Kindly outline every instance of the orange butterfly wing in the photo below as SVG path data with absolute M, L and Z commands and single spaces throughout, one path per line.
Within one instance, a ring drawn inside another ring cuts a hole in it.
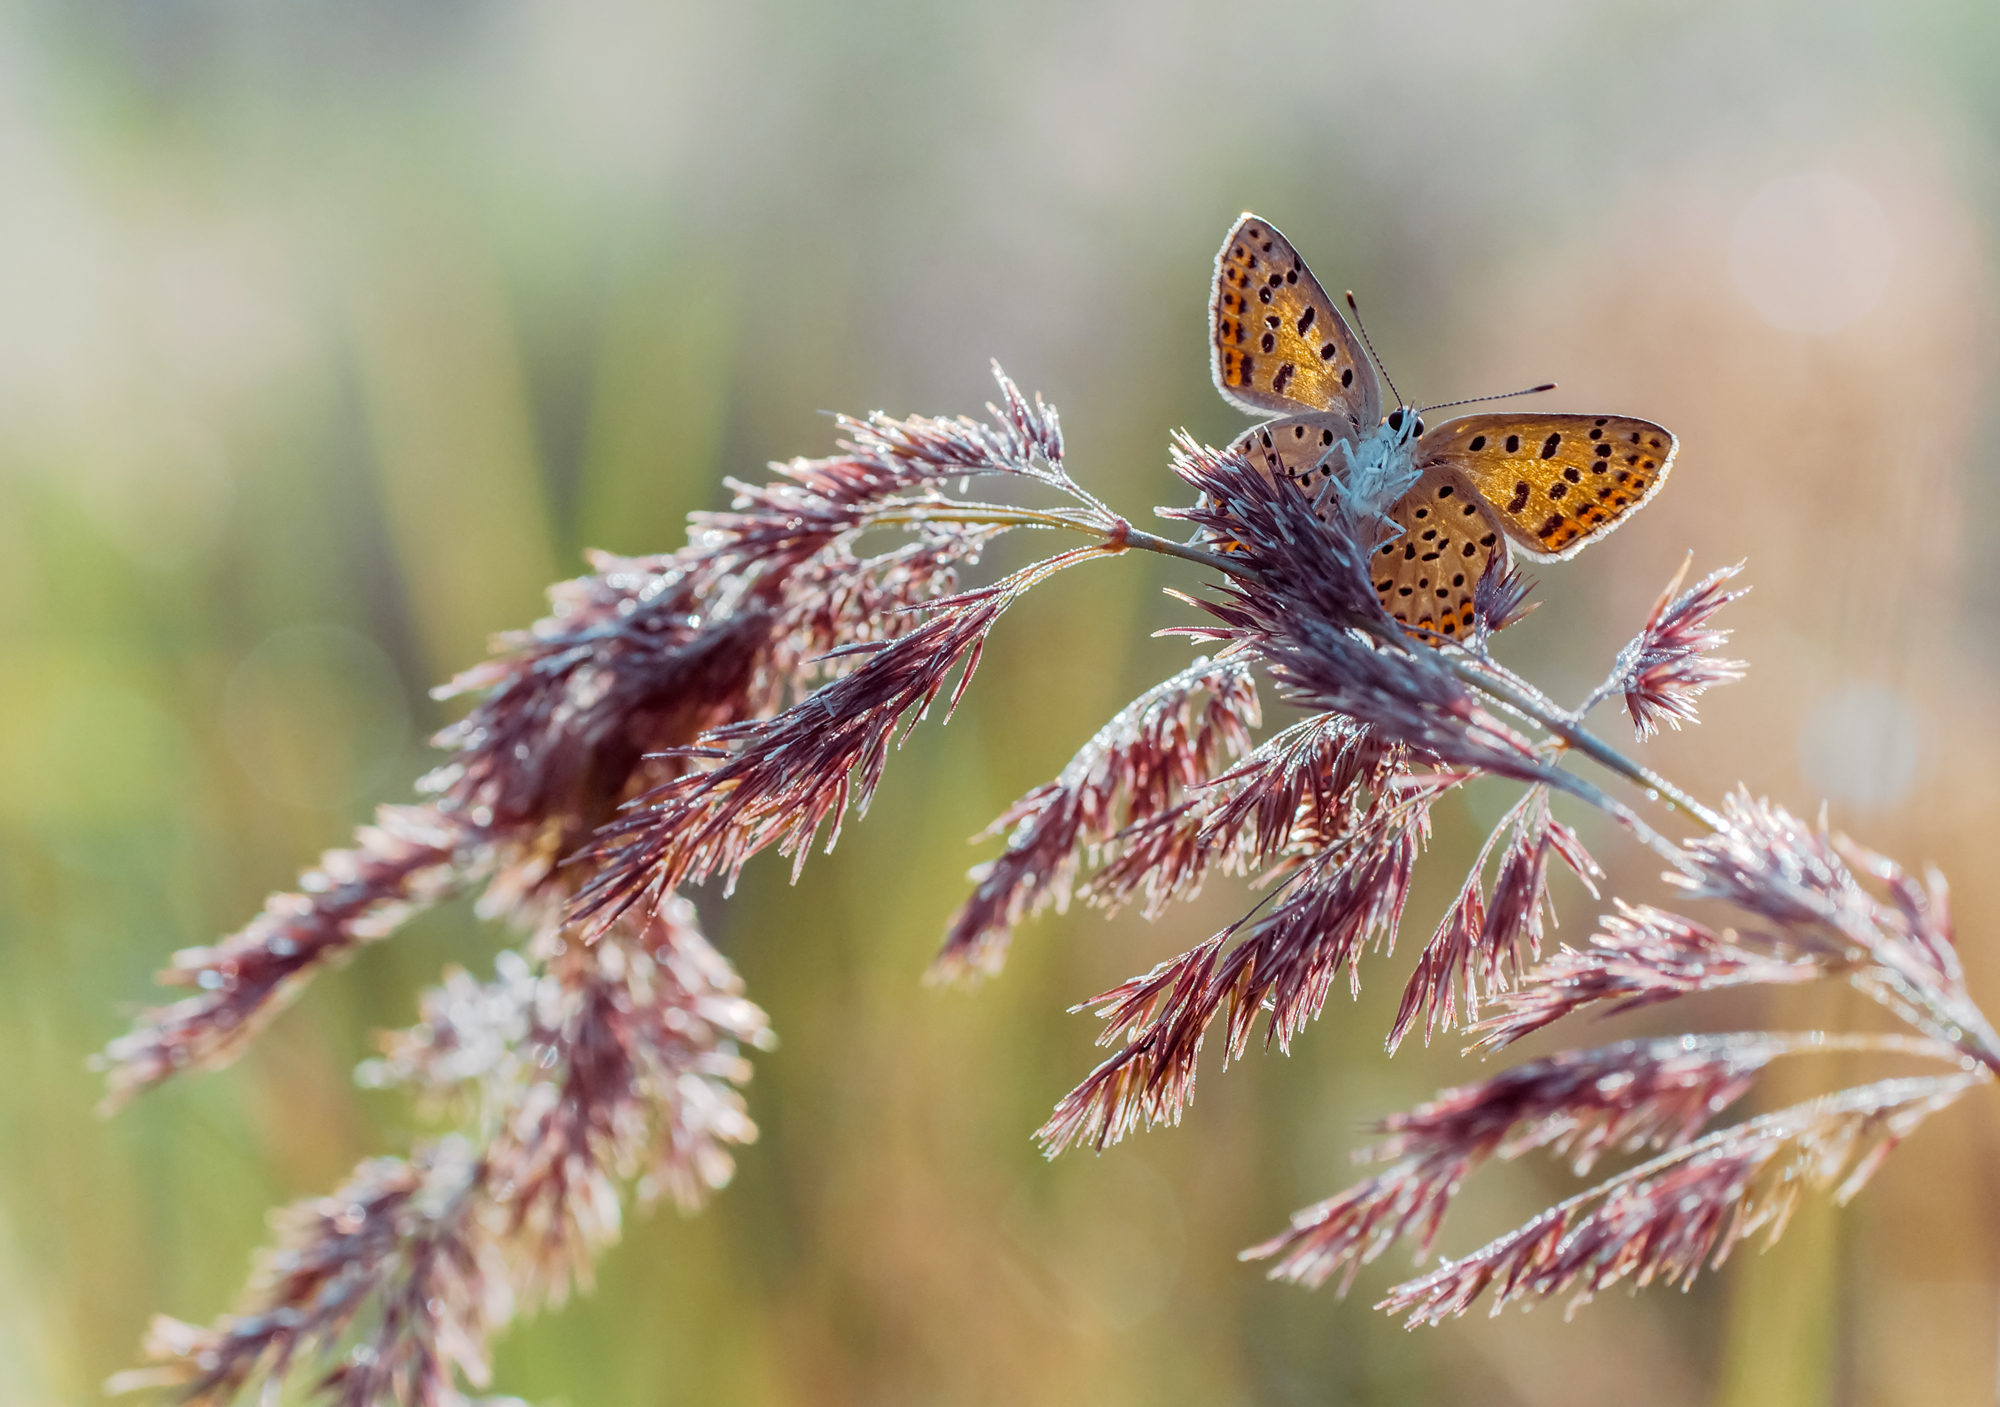
M 1620 416 L 1484 414 L 1458 418 L 1428 432 L 1417 442 L 1416 459 L 1421 468 L 1453 470 L 1486 501 L 1509 538 L 1535 560 L 1565 560 L 1614 530 L 1655 496 L 1670 471 L 1678 441 L 1664 427 L 1649 421 Z
M 1235 405 L 1253 413 L 1334 412 L 1347 423 L 1347 436 L 1374 428 L 1380 416 L 1380 387 L 1363 348 L 1296 251 L 1269 223 L 1247 213 L 1232 227 L 1218 255 L 1210 308 L 1212 371 L 1218 390 Z
M 1403 532 L 1377 548 L 1369 561 L 1369 577 L 1385 609 L 1400 623 L 1453 638 L 1466 638 L 1473 623 L 1473 590 L 1493 559 L 1508 551 L 1499 516 L 1455 469 L 1440 464 L 1429 468 L 1387 515 Z

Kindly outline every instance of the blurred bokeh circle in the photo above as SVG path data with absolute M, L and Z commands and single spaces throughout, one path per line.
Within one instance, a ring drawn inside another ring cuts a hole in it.
M 1731 271 L 1738 287 L 1764 320 L 1782 330 L 1830 335 L 1866 316 L 1880 301 L 1895 261 L 1895 242 L 1879 203 L 1865 188 L 1840 174 L 1822 172 L 1785 176 L 1767 183 L 1746 205 L 1736 219 L 1731 243 Z

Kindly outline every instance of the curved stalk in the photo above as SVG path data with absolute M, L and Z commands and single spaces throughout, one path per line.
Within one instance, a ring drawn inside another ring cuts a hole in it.
M 1113 549 L 1139 549 L 1194 562 L 1247 581 L 1261 580 L 1256 573 L 1224 555 L 1187 545 L 1132 527 L 1128 520 L 1116 516 L 1107 522 L 1093 514 L 1086 516 L 1067 510 L 1040 510 L 988 505 L 966 505 L 953 507 L 902 508 L 869 517 L 868 526 L 912 525 L 930 522 L 978 525 L 1041 527 L 1074 531 L 1096 537 Z
M 1447 658 L 1446 665 L 1461 681 L 1511 705 L 1575 750 L 1649 793 L 1672 810 L 1681 811 L 1710 833 L 1721 831 L 1721 817 L 1662 777 L 1616 750 L 1561 710 L 1543 707 L 1487 670 L 1470 667 L 1464 661 Z
M 1563 743 L 1712 833 L 1721 828 L 1718 815 L 1665 779 L 1615 749 L 1535 691 L 1518 688 L 1510 673 L 1483 662 L 1445 656 L 1446 667 L 1465 683 L 1540 726 Z M 1223 554 L 1187 545 L 1135 528 L 1121 516 L 1107 522 L 1094 511 L 1044 510 L 989 504 L 967 504 L 948 506 L 901 507 L 869 518 L 869 526 L 904 526 L 930 522 L 1063 529 L 1091 536 L 1114 548 L 1143 550 L 1190 561 L 1249 582 L 1261 580 L 1256 573 Z M 1593 803 L 1630 826 L 1637 818 L 1595 788 Z M 1659 851 L 1658 836 L 1640 827 L 1648 845 Z M 1404 648 L 1408 641 L 1399 638 L 1391 644 Z

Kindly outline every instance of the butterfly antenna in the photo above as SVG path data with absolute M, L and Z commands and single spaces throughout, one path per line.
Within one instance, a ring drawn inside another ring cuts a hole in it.
M 1353 315 L 1357 329 L 1376 368 L 1395 396 L 1399 407 L 1405 404 L 1388 373 L 1382 360 L 1373 347 L 1358 309 L 1358 304 L 1352 291 L 1348 290 L 1345 294 L 1345 300 Z
M 1423 415 L 1436 410 L 1526 395 L 1546 392 L 1555 389 L 1556 383 L 1551 382 L 1509 393 L 1502 393 L 1458 400 L 1419 408 L 1418 414 Z

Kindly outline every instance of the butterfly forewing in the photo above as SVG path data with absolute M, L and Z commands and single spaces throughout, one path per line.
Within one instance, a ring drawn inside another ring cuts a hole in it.
M 1417 442 L 1417 463 L 1428 471 L 1438 467 L 1457 471 L 1491 508 L 1506 533 L 1533 559 L 1566 559 L 1613 530 L 1654 495 L 1667 477 L 1677 444 L 1673 434 L 1653 422 L 1618 416 L 1485 414 L 1458 418 L 1428 432 Z
M 1473 591 L 1492 559 L 1508 551 L 1498 517 L 1458 472 L 1446 465 L 1430 466 L 1388 515 L 1402 533 L 1377 548 L 1370 559 L 1370 578 L 1384 607 L 1401 623 L 1456 639 L 1465 637 L 1473 622 Z
M 1226 399 L 1251 412 L 1326 411 L 1340 416 L 1349 436 L 1374 427 L 1380 414 L 1380 393 L 1375 373 L 1355 336 L 1292 246 L 1267 222 L 1247 213 L 1233 226 L 1218 255 L 1210 308 L 1212 369 L 1216 385 Z

